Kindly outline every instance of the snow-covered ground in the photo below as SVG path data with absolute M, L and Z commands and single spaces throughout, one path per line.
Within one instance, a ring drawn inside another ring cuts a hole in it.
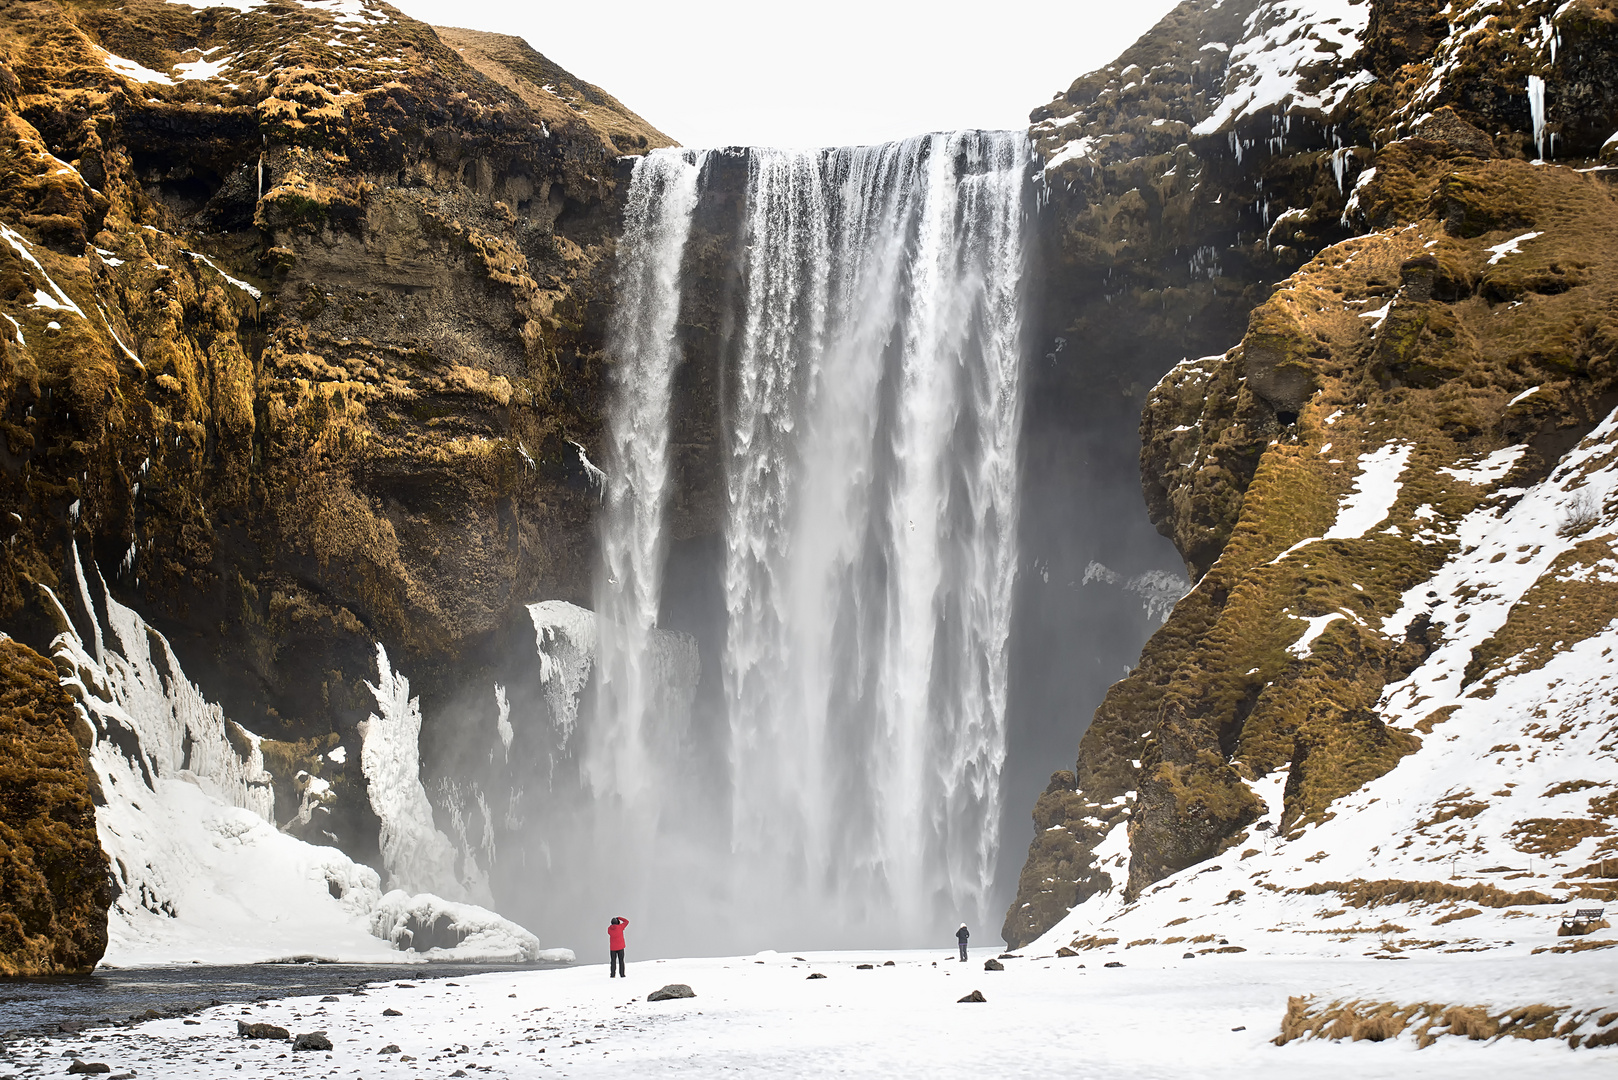
M 1618 1009 L 1614 962 L 1598 953 L 1523 958 L 1433 955 L 1408 963 L 1240 955 L 1142 956 L 1119 949 L 1063 959 L 1030 951 L 998 972 L 983 970 L 992 950 L 976 950 L 964 965 L 947 952 L 806 953 L 632 963 L 626 980 L 609 980 L 600 966 L 373 985 L 360 994 L 217 1007 L 187 1019 L 166 1019 L 89 1037 L 13 1041 L 7 1068 L 19 1077 L 61 1073 L 71 1053 L 141 1077 L 304 1076 L 426 1077 L 457 1076 L 909 1076 L 1280 1079 L 1308 1076 L 1497 1078 L 1503 1076 L 1609 1077 L 1618 1065 L 1618 1047 L 1571 1050 L 1564 1040 L 1442 1038 L 1422 1050 L 1409 1035 L 1380 1042 L 1297 1041 L 1273 1045 L 1291 995 L 1488 1004 L 1572 1003 Z M 294 1035 L 324 1030 L 333 1051 L 293 1051 L 288 1042 L 239 1038 L 237 1021 L 281 1025 Z M 647 994 L 668 983 L 686 983 L 696 992 L 693 999 L 647 1002 Z M 974 989 L 987 999 L 981 1005 L 957 1001 Z

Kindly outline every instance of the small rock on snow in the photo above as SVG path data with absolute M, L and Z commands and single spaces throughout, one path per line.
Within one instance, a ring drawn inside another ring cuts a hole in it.
M 986 1003 L 986 998 L 982 995 L 980 991 L 975 990 L 970 993 L 958 999 L 958 1003 Z
M 824 979 L 828 977 L 824 973 L 816 972 L 807 976 L 807 979 L 813 980 L 814 979 Z
M 328 1037 L 321 1032 L 299 1034 L 293 1044 L 293 1051 L 329 1051 L 333 1049 L 333 1045 Z
M 403 1016 L 402 1012 L 391 1008 L 383 1010 L 382 1016 Z
M 675 999 L 692 998 L 696 996 L 691 987 L 685 984 L 668 984 L 648 995 L 647 1000 L 654 1002 Z
M 290 1034 L 287 1029 L 266 1023 L 254 1023 L 250 1024 L 237 1020 L 238 1036 L 245 1038 L 262 1039 L 285 1040 L 289 1038 Z
M 985 971 L 1000 971 L 1004 970 L 1004 965 L 997 959 L 992 958 L 985 961 L 984 968 Z
M 1109 968 L 1121 968 L 1125 966 L 1121 961 L 1109 961 L 1104 964 L 1104 967 Z
M 86 1062 L 76 1059 L 68 1067 L 67 1072 L 71 1074 L 97 1074 L 110 1072 L 110 1067 L 104 1063 L 96 1062 Z

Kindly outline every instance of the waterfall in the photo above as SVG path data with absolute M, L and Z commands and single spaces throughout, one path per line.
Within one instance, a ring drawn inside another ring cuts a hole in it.
M 582 780 L 597 797 L 612 798 L 640 795 L 649 772 L 647 719 L 656 695 L 651 632 L 656 624 L 661 590 L 672 376 L 680 358 L 676 329 L 680 296 L 680 271 L 695 206 L 702 156 L 681 151 L 644 156 L 634 166 L 620 247 L 617 284 L 618 302 L 608 348 L 616 360 L 601 533 L 602 566 L 598 588 L 597 720 L 582 759 Z
M 700 158 L 658 150 L 636 165 L 620 257 L 622 264 L 612 346 L 621 374 L 612 413 L 599 609 L 602 615 L 599 677 L 588 759 L 580 767 L 597 799 L 644 800 L 645 820 L 634 824 L 664 837 L 636 849 L 667 863 L 647 870 L 639 899 L 661 905 L 668 918 L 709 918 L 732 935 L 721 943 L 921 944 L 965 919 L 986 930 L 999 923 L 992 896 L 1005 753 L 1006 657 L 1016 559 L 1017 447 L 1022 405 L 1019 293 L 1028 151 L 1021 133 L 936 134 L 880 146 L 802 152 L 747 150 L 736 285 L 725 361 L 718 779 L 683 756 L 691 751 L 678 719 L 656 704 L 653 631 L 661 596 L 680 271 L 694 209 L 707 197 Z M 683 917 L 672 891 L 700 895 Z

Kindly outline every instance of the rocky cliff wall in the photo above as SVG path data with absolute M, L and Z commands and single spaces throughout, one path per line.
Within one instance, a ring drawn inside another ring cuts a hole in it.
M 368 714 L 375 642 L 383 639 L 431 691 L 467 665 L 538 595 L 586 597 L 597 493 L 584 460 L 602 425 L 602 317 L 608 301 L 619 155 L 670 142 L 601 90 L 575 79 L 513 37 L 426 27 L 382 3 L 251 2 L 226 7 L 140 0 L 120 6 L 65 2 L 7 3 L 0 18 L 0 224 L 0 308 L 7 318 L 0 346 L 0 498 L 9 526 L 0 558 L 0 626 L 42 650 L 55 632 L 38 586 L 61 588 L 72 538 L 106 575 L 111 591 L 164 630 L 192 673 L 236 720 L 267 735 L 265 757 L 285 791 L 297 770 L 335 772 L 318 753 Z M 358 797 L 328 831 L 357 857 L 374 855 L 376 824 Z M 339 793 L 356 778 L 331 774 Z
M 1434 605 L 1451 602 L 1438 577 L 1471 551 L 1461 521 L 1506 505 L 1546 477 L 1613 406 L 1609 230 L 1614 208 L 1607 163 L 1618 147 L 1613 8 L 1581 0 L 1572 4 L 1464 5 L 1185 4 L 1123 59 L 1033 115 L 1071 251 L 1162 237 L 1154 254 L 1125 259 L 1141 275 L 1179 238 L 1201 241 L 1183 265 L 1201 278 L 1180 310 L 1241 316 L 1230 351 L 1176 366 L 1149 395 L 1141 424 L 1143 484 L 1152 519 L 1183 556 L 1196 586 L 1144 650 L 1139 668 L 1110 691 L 1081 743 L 1076 771 L 1057 773 L 1035 811 L 1037 835 L 1004 931 L 1013 946 L 1032 940 L 1090 897 L 1120 889 L 1125 899 L 1240 842 L 1269 808 L 1257 787 L 1285 775 L 1277 829 L 1290 841 L 1333 816 L 1333 802 L 1394 769 L 1448 713 L 1396 722 L 1388 701 L 1476 612 L 1393 617 L 1431 579 Z M 1582 578 L 1600 554 L 1567 549 L 1556 569 L 1535 565 L 1533 590 L 1489 583 L 1517 569 L 1482 570 L 1458 600 L 1505 600 L 1498 623 L 1475 642 L 1462 689 L 1487 697 L 1488 672 L 1540 663 L 1604 629 L 1617 610 L 1595 593 L 1569 602 L 1552 582 Z M 1600 533 L 1608 520 L 1597 499 L 1589 512 L 1560 536 Z M 1129 836 L 1122 856 L 1103 845 L 1122 827 Z M 1175 283 L 1160 276 L 1154 292 L 1174 303 Z M 1598 807 L 1581 828 L 1607 830 Z
M 90 777 L 83 757 L 91 745 L 88 724 L 78 715 L 51 662 L 20 643 L 0 635 L 0 975 L 73 974 L 91 971 L 107 948 L 108 861 L 97 838 Z

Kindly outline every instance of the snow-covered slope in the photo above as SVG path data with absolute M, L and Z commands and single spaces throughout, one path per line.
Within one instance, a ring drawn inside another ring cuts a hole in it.
M 1176 366 L 1151 393 L 1143 417 L 1143 468 L 1153 520 L 1177 545 L 1196 584 L 1094 716 L 1072 772 L 1057 773 L 1034 813 L 1039 831 L 1005 930 L 1013 943 L 1107 939 L 1283 953 L 1404 955 L 1420 950 L 1540 948 L 1567 910 L 1618 903 L 1618 419 L 1618 342 L 1609 317 L 1618 292 L 1612 188 L 1568 167 L 1465 156 L 1439 140 L 1412 139 L 1389 145 L 1365 198 L 1406 208 L 1413 220 L 1324 249 L 1256 308 L 1237 348 Z M 1566 947 L 1618 947 L 1600 928 Z
M 1249 784 L 1263 805 L 1260 819 L 1216 855 L 1126 896 L 1132 822 L 1127 809 L 1093 854 L 1111 880 L 1027 949 L 1154 964 L 1244 952 L 1303 959 L 1408 959 L 1484 953 L 1503 957 L 1555 956 L 1618 948 L 1618 937 L 1600 920 L 1588 934 L 1560 936 L 1580 909 L 1613 910 L 1610 882 L 1618 871 L 1618 616 L 1611 602 L 1618 572 L 1611 550 L 1618 528 L 1618 412 L 1603 420 L 1544 481 L 1517 488 L 1504 479 L 1521 447 L 1446 471 L 1451 483 L 1486 489 L 1485 501 L 1452 525 L 1435 525 L 1431 503 L 1395 510 L 1394 489 L 1376 514 L 1362 517 L 1352 539 L 1383 533 L 1420 544 L 1455 543 L 1459 549 L 1436 574 L 1407 591 L 1397 612 L 1363 630 L 1401 638 L 1418 617 L 1453 630 L 1408 677 L 1388 685 L 1376 707 L 1384 723 L 1421 741 L 1389 771 L 1337 800 L 1316 820 L 1289 819 L 1282 802 L 1293 778 L 1284 766 Z M 1573 998 L 1559 1037 L 1597 1036 L 1616 961 L 1609 959 Z M 1336 654 L 1348 635 L 1331 633 L 1361 620 L 1347 606 L 1322 630 L 1317 619 L 1299 621 L 1299 639 Z M 1430 1021 L 1434 1036 L 1457 1025 L 1441 1006 L 1430 1012 L 1409 994 L 1393 1003 L 1411 1012 L 1386 1034 Z M 1515 620 L 1530 621 L 1543 643 L 1503 652 L 1484 648 Z M 1323 999 L 1295 1006 L 1298 1021 L 1315 1021 L 1335 1007 Z M 1597 626 L 1577 626 L 1593 591 L 1601 593 Z M 1355 491 L 1341 500 L 1339 521 L 1363 501 Z M 1492 989 L 1478 984 L 1467 991 L 1481 1001 Z M 1307 547 L 1280 558 L 1309 559 Z M 1370 997 L 1366 1017 L 1382 1003 Z
M 396 890 L 384 894 L 379 874 L 333 848 L 312 845 L 280 832 L 273 824 L 273 795 L 257 737 L 231 721 L 187 679 L 166 639 L 87 575 L 75 552 L 76 596 L 49 597 L 62 627 L 52 650 L 64 683 L 95 734 L 89 761 L 100 792 L 96 818 L 102 845 L 112 860 L 117 895 L 109 916 L 108 965 L 193 961 L 241 963 L 291 957 L 358 961 L 571 959 L 565 950 L 543 954 L 534 935 L 482 907 Z

